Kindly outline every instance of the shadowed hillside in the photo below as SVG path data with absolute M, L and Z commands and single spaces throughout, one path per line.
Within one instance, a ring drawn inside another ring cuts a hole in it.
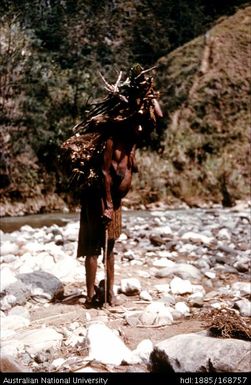
M 167 199 L 170 203 L 178 199 L 193 205 L 198 205 L 203 202 L 221 202 L 227 206 L 231 206 L 236 199 L 242 199 L 249 196 L 249 174 L 250 164 L 248 134 L 248 128 L 250 121 L 250 39 L 251 6 L 239 11 L 233 16 L 222 20 L 204 35 L 197 38 L 162 58 L 158 62 L 158 86 L 161 91 L 161 99 L 163 108 L 167 115 L 167 129 L 163 152 L 160 156 L 144 153 L 140 158 L 141 179 L 145 182 L 136 181 L 135 186 L 139 186 L 146 191 L 151 186 L 152 199 Z

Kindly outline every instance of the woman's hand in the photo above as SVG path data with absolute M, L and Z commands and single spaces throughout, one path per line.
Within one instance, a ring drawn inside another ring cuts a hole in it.
M 102 218 L 104 224 L 107 225 L 111 222 L 113 213 L 113 208 L 108 208 L 104 210 Z

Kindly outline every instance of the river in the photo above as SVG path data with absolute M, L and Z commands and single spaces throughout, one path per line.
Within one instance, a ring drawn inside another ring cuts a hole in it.
M 78 211 L 77 213 L 56 213 L 38 214 L 23 216 L 8 217 L 4 217 L 0 218 L 0 230 L 9 233 L 20 229 L 22 226 L 27 225 L 31 226 L 33 228 L 40 228 L 44 226 L 48 227 L 54 224 L 59 226 L 63 226 L 70 222 L 78 221 L 80 214 Z M 123 217 L 125 221 L 127 217 L 134 217 L 136 216 L 146 218 L 150 216 L 160 216 L 164 215 L 170 218 L 179 217 L 191 217 L 191 219 L 195 216 L 199 216 L 207 214 L 213 214 L 214 216 L 218 216 L 222 213 L 226 213 L 231 211 L 234 217 L 234 210 L 225 209 L 221 209 L 217 208 L 210 208 L 204 209 L 198 208 L 186 209 L 182 208 L 178 209 L 173 209 L 169 208 L 158 210 L 133 210 L 123 209 Z

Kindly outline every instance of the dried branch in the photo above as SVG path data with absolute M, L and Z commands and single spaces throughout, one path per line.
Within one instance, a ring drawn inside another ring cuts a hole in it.
M 148 72 L 152 71 L 152 70 L 157 68 L 157 66 L 154 66 L 150 68 L 145 70 L 141 71 L 139 75 L 135 77 L 135 81 L 136 80 L 142 76 L 144 74 Z
M 119 75 L 114 87 L 114 92 L 118 92 L 118 86 L 120 82 L 122 75 L 122 71 L 120 71 Z
M 99 74 L 104 83 L 105 83 L 106 87 L 105 87 L 108 91 L 113 92 L 113 85 L 110 85 L 106 80 L 103 75 L 99 72 Z

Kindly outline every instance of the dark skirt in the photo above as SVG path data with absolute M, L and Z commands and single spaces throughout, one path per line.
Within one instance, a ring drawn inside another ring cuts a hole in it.
M 94 195 L 86 197 L 86 199 L 81 203 L 80 225 L 78 243 L 77 257 L 86 256 L 92 256 L 101 254 L 101 250 L 104 246 L 105 242 L 105 227 L 102 221 L 102 201 L 94 192 Z M 108 240 L 116 240 L 120 236 L 121 232 L 122 223 L 121 214 L 121 205 L 115 209 L 113 214 L 112 219 L 108 226 Z

